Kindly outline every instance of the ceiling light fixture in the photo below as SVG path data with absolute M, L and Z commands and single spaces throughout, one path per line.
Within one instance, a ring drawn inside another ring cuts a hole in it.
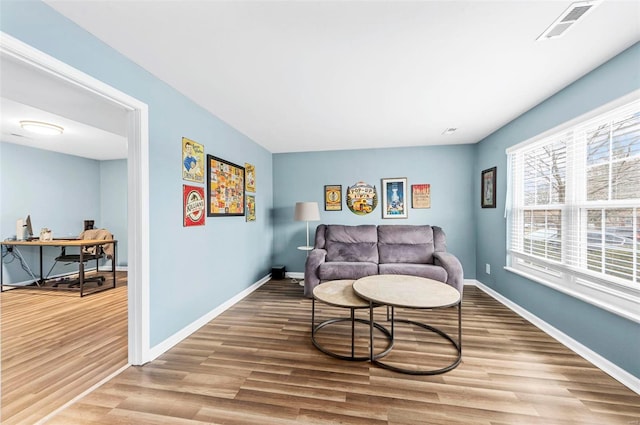
M 558 38 L 563 35 L 576 22 L 597 6 L 602 0 L 590 0 L 588 1 L 581 1 L 572 3 L 536 40 L 537 41 Z
M 456 130 L 457 132 L 457 128 L 446 128 L 442 133 L 442 135 L 452 135 Z
M 48 123 L 44 122 L 34 121 L 20 121 L 20 126 L 24 129 L 31 132 L 39 134 L 48 135 L 58 135 L 63 133 L 64 129 L 63 127 Z

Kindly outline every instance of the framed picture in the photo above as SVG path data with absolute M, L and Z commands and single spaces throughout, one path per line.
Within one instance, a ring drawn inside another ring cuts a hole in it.
M 211 155 L 207 155 L 207 191 L 208 217 L 225 216 L 244 216 L 245 212 L 245 168 L 237 165 Z
M 185 137 L 182 137 L 182 178 L 185 180 L 200 183 L 204 183 L 204 149 L 203 145 L 196 142 Z
M 382 180 L 382 218 L 408 218 L 407 193 L 407 178 L 386 178 Z
M 256 191 L 256 181 L 255 166 L 251 164 L 247 163 L 245 163 L 245 174 L 246 178 L 245 189 L 247 192 L 251 192 L 255 193 Z
M 430 184 L 417 184 L 415 185 L 411 185 L 412 193 L 412 208 L 419 209 L 426 209 L 431 207 L 430 198 Z
M 204 188 L 202 187 L 187 185 L 183 185 L 183 227 L 200 226 L 205 224 L 205 209 Z
M 342 211 L 342 185 L 324 185 L 325 193 L 325 211 Z
M 482 208 L 496 208 L 496 179 L 497 167 L 493 167 L 482 171 L 481 180 L 481 204 Z
M 247 207 L 246 220 L 247 222 L 256 221 L 255 202 L 255 195 L 252 195 L 246 194 L 246 209 Z

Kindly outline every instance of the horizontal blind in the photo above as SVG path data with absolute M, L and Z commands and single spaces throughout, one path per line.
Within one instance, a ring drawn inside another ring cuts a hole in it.
M 640 261 L 640 101 L 636 100 L 624 106 L 559 132 L 509 150 L 511 203 L 509 211 L 509 249 L 513 263 L 542 270 L 566 273 L 575 270 L 581 277 L 588 276 L 640 288 L 638 269 Z

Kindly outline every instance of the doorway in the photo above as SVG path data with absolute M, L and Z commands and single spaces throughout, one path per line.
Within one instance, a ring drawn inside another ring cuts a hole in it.
M 0 32 L 0 60 L 8 58 L 48 74 L 62 84 L 71 85 L 88 93 L 103 102 L 111 103 L 125 110 L 125 123 L 127 143 L 127 184 L 128 188 L 127 201 L 128 272 L 127 301 L 128 335 L 128 364 L 133 365 L 141 365 L 150 359 L 148 314 L 149 258 L 149 239 L 148 218 L 149 206 L 148 161 L 148 106 L 142 102 L 4 33 Z M 4 229 L 6 234 L 11 229 Z

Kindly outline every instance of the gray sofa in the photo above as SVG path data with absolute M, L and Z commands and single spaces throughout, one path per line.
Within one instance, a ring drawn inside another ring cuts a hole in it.
M 305 278 L 304 293 L 306 297 L 312 297 L 313 289 L 322 282 L 331 280 L 348 279 L 356 279 L 367 276 L 381 274 L 402 274 L 419 276 L 444 282 L 463 292 L 463 271 L 460 261 L 452 254 L 446 251 L 446 235 L 440 227 L 425 225 L 364 225 L 354 226 L 321 224 L 316 228 L 314 249 L 310 251 L 305 264 Z

